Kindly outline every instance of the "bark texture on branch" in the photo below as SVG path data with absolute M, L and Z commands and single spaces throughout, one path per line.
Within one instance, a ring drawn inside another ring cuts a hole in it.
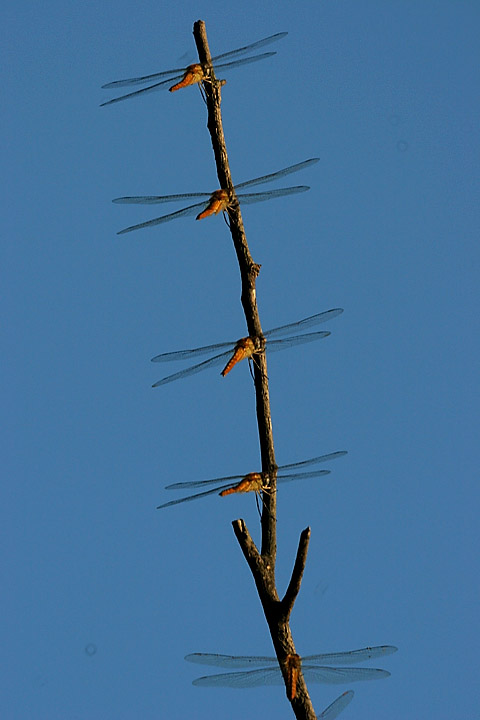
M 261 521 L 262 539 L 260 553 L 255 545 L 243 520 L 233 521 L 234 532 L 253 576 L 285 682 L 288 688 L 288 659 L 296 653 L 289 624 L 289 617 L 299 591 L 307 556 L 310 528 L 305 529 L 301 534 L 292 576 L 283 600 L 278 595 L 275 578 L 276 546 L 276 467 L 270 406 L 266 357 L 264 352 L 255 358 L 254 369 L 257 420 L 263 472 L 268 474 L 271 479 L 272 491 L 263 493 L 263 507 Z M 252 260 L 247 242 L 243 222 L 230 171 L 221 115 L 221 88 L 223 83 L 216 79 L 203 21 L 196 21 L 193 32 L 201 64 L 211 68 L 208 79 L 203 82 L 208 115 L 207 126 L 210 133 L 220 187 L 229 190 L 232 195 L 232 202 L 228 209 L 229 226 L 239 265 L 242 291 L 241 300 L 245 315 L 249 336 L 263 336 L 256 299 L 256 281 L 261 267 Z M 298 677 L 296 695 L 290 702 L 296 718 L 300 720 L 316 720 L 316 715 L 301 672 Z

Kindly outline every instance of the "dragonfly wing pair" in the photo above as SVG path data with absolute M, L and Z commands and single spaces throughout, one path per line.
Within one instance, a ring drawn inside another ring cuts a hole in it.
M 111 202 L 118 204 L 140 204 L 151 205 L 193 199 L 204 200 L 182 209 L 145 222 L 130 226 L 116 233 L 123 234 L 139 229 L 156 226 L 179 218 L 198 214 L 196 219 L 213 214 L 217 214 L 226 209 L 231 194 L 225 190 L 218 190 L 213 193 L 190 193 L 161 196 L 128 196 L 116 198 Z M 295 186 L 287 188 L 277 189 L 259 193 L 241 194 L 237 196 L 240 204 L 251 204 L 307 191 L 309 186 Z M 287 175 L 301 170 L 318 162 L 319 158 L 313 158 L 288 167 L 274 173 L 258 177 L 235 186 L 235 192 L 239 189 L 272 182 Z
M 111 89 L 148 84 L 148 86 L 104 102 L 100 106 L 105 106 L 165 88 L 172 83 L 175 83 L 170 89 L 176 89 L 176 85 L 182 85 L 182 80 L 187 77 L 191 65 L 187 68 L 178 68 L 157 73 L 114 81 L 103 85 L 102 89 Z M 276 52 L 269 52 L 247 58 L 232 60 L 250 52 L 254 52 L 259 49 L 284 37 L 289 33 L 278 33 L 246 46 L 212 57 L 212 63 L 215 63 L 215 70 L 229 70 L 247 64 L 259 61 L 274 56 Z M 197 78 L 185 83 L 185 85 L 200 82 L 205 76 L 202 66 L 195 64 L 199 69 Z M 218 60 L 228 60 L 230 61 L 218 64 Z
M 202 371 L 214 366 L 220 365 L 230 357 L 234 352 L 237 342 L 232 342 L 219 343 L 194 349 L 169 352 L 158 355 L 152 358 L 152 362 L 166 362 L 178 360 L 185 360 L 206 355 L 225 349 L 225 352 L 217 353 L 214 357 L 168 376 L 154 383 L 153 387 L 158 387 Z M 344 311 L 340 307 L 328 311 L 316 314 L 297 322 L 281 326 L 265 332 L 264 336 L 267 340 L 267 349 L 273 352 L 327 337 L 331 333 L 321 331 L 281 339 L 279 336 L 298 329 L 301 330 L 325 322 L 338 316 Z

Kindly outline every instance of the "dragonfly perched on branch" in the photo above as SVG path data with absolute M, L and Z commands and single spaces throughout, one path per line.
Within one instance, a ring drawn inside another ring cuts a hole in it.
M 236 493 L 256 492 L 257 494 L 270 491 L 270 478 L 267 473 L 253 472 L 246 475 L 238 475 L 221 477 L 202 481 L 181 482 L 168 485 L 165 489 L 172 490 L 189 490 L 198 489 L 200 492 L 167 502 L 156 508 L 160 509 L 209 496 L 217 493 L 223 497 Z M 277 470 L 276 483 L 280 484 L 298 480 L 314 478 L 329 474 L 330 470 L 315 470 L 303 472 L 299 469 L 332 460 L 346 455 L 347 451 L 339 451 L 331 453 L 294 463 L 279 466 Z
M 340 308 L 336 308 L 306 318 L 302 320 L 275 328 L 265 332 L 263 338 L 247 336 L 236 341 L 219 343 L 194 349 L 169 352 L 158 355 L 152 358 L 152 362 L 165 362 L 189 359 L 211 354 L 219 350 L 222 352 L 202 362 L 168 376 L 154 383 L 152 387 L 158 387 L 176 380 L 181 379 L 226 362 L 225 366 L 221 373 L 223 377 L 230 372 L 234 365 L 245 358 L 250 358 L 264 351 L 266 347 L 269 352 L 279 351 L 293 346 L 310 342 L 327 337 L 332 333 L 325 331 L 320 331 L 281 338 L 281 336 L 293 331 L 299 331 L 335 318 L 344 311 Z
M 267 191 L 259 193 L 246 193 L 236 194 L 237 190 L 274 181 L 285 176 L 303 169 L 318 162 L 320 158 L 312 158 L 272 173 L 236 185 L 232 191 L 225 189 L 219 189 L 211 193 L 191 193 L 160 196 L 130 196 L 115 198 L 112 202 L 119 204 L 142 204 L 149 205 L 203 198 L 203 200 L 182 209 L 154 219 L 128 227 L 116 233 L 123 234 L 136 230 L 162 224 L 178 218 L 197 214 L 197 220 L 226 211 L 236 196 L 240 204 L 251 204 L 289 195 L 305 192 L 310 189 L 309 186 L 296 186 Z
M 305 656 L 301 659 L 295 655 L 287 656 L 287 667 L 289 658 L 299 660 L 291 664 L 302 672 L 304 678 L 307 683 L 341 684 L 349 682 L 363 681 L 386 678 L 391 675 L 388 671 L 376 668 L 330 667 L 336 665 L 349 665 L 355 662 L 363 662 L 392 654 L 399 649 L 394 646 L 377 646 L 344 652 Z M 197 686 L 210 687 L 250 688 L 266 685 L 282 685 L 284 680 L 276 658 L 257 656 L 233 656 L 204 653 L 194 653 L 184 657 L 186 661 L 223 668 L 260 667 L 260 669 L 206 676 L 195 679 L 192 683 Z M 295 697 L 296 690 L 288 682 L 287 695 Z
M 194 63 L 185 68 L 179 68 L 152 74 L 110 82 L 102 86 L 103 89 L 115 89 L 128 86 L 143 85 L 148 86 L 104 102 L 100 106 L 105 106 L 131 98 L 140 96 L 159 89 L 164 89 L 173 82 L 173 85 L 168 89 L 172 92 L 184 87 L 196 84 L 209 80 L 211 71 L 210 67 L 199 63 Z M 243 65 L 259 61 L 273 56 L 277 52 L 269 52 L 236 60 L 231 59 L 257 50 L 286 36 L 287 32 L 278 33 L 246 46 L 213 57 L 214 71 L 220 71 L 229 70 Z M 230 62 L 217 62 L 227 60 Z

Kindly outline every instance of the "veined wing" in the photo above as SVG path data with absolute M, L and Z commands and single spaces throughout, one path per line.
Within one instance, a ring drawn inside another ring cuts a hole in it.
M 106 106 L 138 96 L 143 95 L 156 90 L 166 88 L 172 83 L 179 82 L 183 77 L 185 70 L 181 70 L 180 74 L 171 76 L 165 80 L 156 83 L 152 85 L 126 94 L 101 103 L 100 107 Z M 124 85 L 130 85 L 139 84 L 145 81 L 144 78 L 139 77 L 126 80 L 115 81 L 119 86 Z M 114 83 L 110 83 L 101 87 L 103 88 L 114 87 Z M 156 76 L 160 76 L 167 73 L 161 73 Z
M 281 197 L 305 192 L 309 190 L 310 186 L 293 186 L 287 188 L 272 190 L 260 193 L 239 194 L 237 197 L 241 205 L 252 204 L 264 201 L 278 197 Z
M 211 653 L 193 653 L 185 656 L 185 660 L 192 663 L 217 667 L 234 668 L 238 668 L 256 666 L 263 666 L 269 664 L 273 664 L 277 670 L 278 662 L 276 658 L 269 656 L 234 656 Z
M 267 183 L 303 169 L 318 162 L 320 158 L 312 158 L 307 160 L 285 168 L 270 174 L 258 177 L 248 181 L 234 185 L 236 191 L 242 188 Z
M 163 78 L 167 78 L 164 83 L 173 82 L 174 76 L 178 76 L 182 77 L 187 67 L 182 68 L 177 68 L 142 76 L 133 77 L 110 82 L 101 86 L 102 89 L 112 89 L 120 87 L 125 87 L 148 83 Z
M 231 668 L 271 665 L 278 666 L 278 662 L 275 656 L 233 656 L 221 654 L 209 653 L 193 653 L 185 656 L 185 660 L 192 663 L 218 667 Z M 331 663 L 340 664 L 348 664 L 353 661 L 357 662 L 361 662 L 389 655 L 395 653 L 398 649 L 396 646 L 380 646 L 368 647 L 357 650 L 335 653 L 328 653 L 304 656 L 301 661 L 311 665 L 317 662 L 323 665 Z
M 323 476 L 331 473 L 331 470 L 315 470 L 301 473 L 292 473 L 287 475 L 283 475 L 277 476 L 276 483 L 279 484 L 286 483 L 297 480 L 308 479 Z
M 312 333 L 306 333 L 302 335 L 299 335 L 267 342 L 266 346 L 267 352 L 274 352 L 288 348 L 297 345 L 311 342 L 325 338 L 332 334 L 328 331 L 320 331 Z
M 210 199 L 212 193 L 187 193 L 185 194 L 177 194 L 162 196 L 129 196 L 116 198 L 112 200 L 113 203 L 122 204 L 158 204 L 178 201 L 182 201 L 188 199 L 196 199 L 205 198 L 206 200 Z
M 340 696 L 324 710 L 321 714 L 317 716 L 317 720 L 334 720 L 344 710 L 354 697 L 354 691 L 347 691 Z
M 227 483 L 204 492 L 193 494 L 189 496 L 182 498 L 173 500 L 156 507 L 156 509 L 162 509 L 171 506 L 187 502 L 218 493 L 223 490 L 230 488 L 232 483 Z
M 254 43 L 245 46 L 228 52 L 217 55 L 211 58 L 214 64 L 216 61 L 239 56 L 258 49 L 285 37 L 289 33 L 285 32 L 280 32 L 267 37 Z
M 119 234 L 124 234 L 132 231 L 165 223 L 177 218 L 196 214 L 198 210 L 203 210 L 206 206 L 206 202 L 202 202 L 185 208 L 181 210 L 147 221 L 126 228 L 116 233 Z
M 380 679 L 388 677 L 392 674 L 384 669 L 370 668 L 339 668 L 304 665 L 302 662 L 302 673 L 306 682 L 314 683 L 335 684 L 341 684 L 349 682 L 366 681 Z
M 159 354 L 151 359 L 152 362 L 165 362 L 181 360 L 204 355 L 225 348 L 229 348 L 229 352 L 233 352 L 236 343 L 235 341 L 231 341 L 204 346 L 198 348 L 175 351 Z
M 347 454 L 347 451 L 337 451 L 332 453 L 326 454 L 312 458 L 306 460 L 288 464 L 282 465 L 278 467 L 278 471 L 280 472 L 284 470 L 303 467 L 308 466 L 319 463 L 327 462 L 334 459 L 341 457 Z
M 234 476 L 225 476 L 217 478 L 200 481 L 191 481 L 174 483 L 166 486 L 165 489 L 186 489 L 207 487 L 211 485 L 224 483 L 233 484 L 243 479 L 246 475 L 236 475 Z
M 293 330 L 302 330 L 315 325 L 325 322 L 334 318 L 343 313 L 343 308 L 336 308 L 310 316 L 302 320 L 277 327 L 267 331 L 263 334 L 266 338 L 270 338 L 278 336 Z
M 364 662 L 368 660 L 380 658 L 397 652 L 398 648 L 394 646 L 383 645 L 385 646 L 366 647 L 366 648 L 338 653 L 331 653 L 307 656 L 303 657 L 303 661 L 309 665 L 317 663 L 324 665 L 333 664 L 347 665 L 353 662 Z
M 214 366 L 224 363 L 231 355 L 231 350 L 220 354 L 200 363 L 178 372 L 168 376 L 153 384 L 152 387 L 158 387 L 182 378 L 188 377 Z
M 283 685 L 284 681 L 280 669 L 276 668 L 265 668 L 243 672 L 227 673 L 201 677 L 194 680 L 192 685 L 208 687 L 226 687 L 239 688 L 256 687 L 264 685 Z M 385 678 L 390 676 L 389 672 L 381 669 L 371 668 L 341 668 L 306 666 L 302 664 L 302 673 L 306 682 L 329 684 L 342 684 L 349 682 L 364 681 Z

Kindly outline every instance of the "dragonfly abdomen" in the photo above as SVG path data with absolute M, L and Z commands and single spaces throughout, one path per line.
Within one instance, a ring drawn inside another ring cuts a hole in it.
M 253 472 L 246 475 L 238 484 L 231 488 L 226 489 L 219 493 L 220 496 L 226 496 L 235 493 L 244 493 L 253 491 L 260 492 L 263 488 L 263 478 L 262 474 Z
M 242 338 L 236 343 L 233 355 L 221 373 L 222 376 L 226 376 L 236 364 L 245 358 L 250 358 L 257 350 L 255 342 L 250 336 L 245 338 Z
M 177 83 L 168 89 L 171 92 L 173 92 L 184 87 L 192 85 L 201 82 L 204 78 L 204 72 L 201 64 L 196 63 L 188 66 L 185 71 L 182 80 Z
M 196 217 L 197 221 L 214 214 L 218 214 L 226 209 L 229 203 L 229 195 L 227 191 L 223 189 L 219 189 L 212 194 L 209 201 L 207 207 Z
M 297 654 L 288 654 L 286 661 L 288 676 L 288 680 L 286 690 L 288 699 L 291 701 L 296 697 L 297 684 L 298 676 L 300 671 L 301 663 L 300 656 Z

